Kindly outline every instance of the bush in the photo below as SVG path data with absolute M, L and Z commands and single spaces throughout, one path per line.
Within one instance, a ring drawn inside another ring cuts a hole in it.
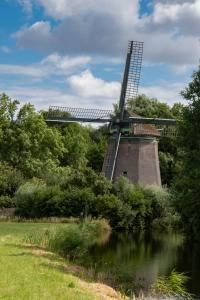
M 135 214 L 131 209 L 131 207 L 127 204 L 123 204 L 116 196 L 112 194 L 107 194 L 109 195 L 101 195 L 97 197 L 96 207 L 98 216 L 101 217 L 106 218 L 110 223 L 113 228 L 120 229 L 129 229 L 133 226 L 135 215 Z
M 6 164 L 0 164 L 0 195 L 4 195 L 12 197 L 14 196 L 14 194 L 18 188 L 22 183 L 24 179 L 20 171 Z
M 70 216 L 77 217 L 86 217 L 90 214 L 96 215 L 95 210 L 95 196 L 91 189 L 90 188 L 86 188 L 80 189 L 76 187 L 71 187 L 70 189 L 63 191 L 63 197 L 61 201 L 57 202 L 57 203 L 60 208 L 60 215 L 70 217 Z
M 112 184 L 101 174 L 97 174 L 95 171 L 90 168 L 84 168 L 82 169 L 78 169 L 72 170 L 70 180 L 68 183 L 67 188 L 71 186 L 76 186 L 80 188 L 91 188 L 95 195 L 102 195 L 110 192 L 112 188 Z
M 9 197 L 10 196 L 0 196 L 0 208 L 13 208 L 15 207 L 15 203 L 14 199 Z
M 108 219 L 112 227 L 117 229 L 140 230 L 153 227 L 166 228 L 176 226 L 179 221 L 179 216 L 175 213 L 170 204 L 171 197 L 168 191 L 159 187 L 152 186 L 146 187 L 131 184 L 126 178 L 120 178 L 115 185 L 113 190 L 114 194 L 108 192 L 103 194 L 104 188 L 100 188 L 99 194 L 94 192 L 94 182 L 91 188 L 86 187 L 82 184 L 80 187 L 69 185 L 69 187 L 65 186 L 54 186 L 48 185 L 42 180 L 35 179 L 21 186 L 16 193 L 16 214 L 22 217 L 29 218 L 60 217 L 70 217 L 83 218 L 90 216 L 97 218 L 103 218 Z M 81 179 L 77 177 L 78 182 Z M 82 183 L 86 180 L 83 178 Z M 74 179 L 70 179 L 74 182 Z
M 172 197 L 168 190 L 165 188 L 154 186 L 144 187 L 144 195 L 146 200 L 150 203 L 151 203 L 151 208 L 148 216 L 149 220 L 148 221 L 153 224 L 151 225 L 155 228 L 165 229 L 176 228 L 180 227 L 181 221 L 180 215 L 176 212 L 173 206 L 172 201 Z
M 103 220 L 94 220 L 92 221 L 87 221 L 82 224 L 70 224 L 60 227 L 56 227 L 46 230 L 41 231 L 30 235 L 26 237 L 25 241 L 32 244 L 46 248 L 59 254 L 70 259 L 75 259 L 83 257 L 88 251 L 91 246 L 101 242 L 101 239 L 106 231 L 110 231 L 109 225 Z
M 127 178 L 121 176 L 114 186 L 114 190 L 119 199 L 125 204 L 128 204 L 131 209 L 134 213 L 135 217 L 132 226 L 139 229 L 155 227 L 157 228 L 164 229 L 175 227 L 177 228 L 180 224 L 180 216 L 175 211 L 172 204 L 172 199 L 171 195 L 167 189 L 157 186 L 143 186 L 135 185 L 129 182 Z
M 39 180 L 33 180 L 32 182 L 28 182 L 19 188 L 16 194 L 16 214 L 22 217 L 29 218 L 38 218 L 58 216 L 59 217 L 86 217 L 90 212 L 94 212 L 95 195 L 89 188 L 80 189 L 76 187 L 72 187 L 67 190 L 61 190 L 61 188 L 57 186 L 47 186 L 43 181 Z
M 58 200 L 63 196 L 63 194 L 59 187 L 54 186 L 49 188 L 46 184 L 41 181 L 36 181 L 26 183 L 19 188 L 16 194 L 16 214 L 22 217 L 29 218 L 38 218 L 55 216 L 59 215 L 59 210 L 61 209 L 57 205 Z

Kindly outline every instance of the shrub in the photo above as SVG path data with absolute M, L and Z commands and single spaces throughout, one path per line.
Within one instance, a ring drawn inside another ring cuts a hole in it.
M 110 223 L 113 228 L 121 228 L 128 229 L 132 227 L 133 225 L 135 215 L 131 208 L 128 204 L 123 204 L 116 196 L 112 194 L 107 194 L 109 195 L 101 195 L 97 197 L 96 207 L 98 215 L 99 216 L 108 219 Z
M 79 217 L 79 216 L 86 217 L 91 213 L 95 216 L 95 196 L 91 189 L 90 188 L 86 188 L 80 189 L 77 187 L 72 187 L 69 189 L 64 191 L 63 193 L 64 197 L 62 199 L 58 204 L 60 208 L 62 208 L 61 214 L 64 216 L 68 216 Z
M 6 164 L 0 164 L 0 195 L 4 195 L 12 197 L 14 196 L 14 194 L 18 188 L 22 183 L 24 179 L 21 172 L 14 168 Z
M 61 227 L 56 227 L 28 235 L 25 240 L 26 242 L 46 248 L 59 254 L 70 259 L 75 259 L 83 257 L 88 251 L 91 246 L 100 242 L 105 232 L 106 231 L 110 231 L 109 225 L 103 220 L 94 220 L 92 221 L 87 221 L 82 224 L 71 224 L 65 225 Z
M 149 220 L 147 221 L 151 222 L 153 227 L 156 228 L 165 229 L 176 228 L 180 227 L 181 221 L 180 215 L 176 212 L 172 204 L 172 197 L 168 190 L 165 188 L 160 187 L 156 186 L 149 186 L 144 188 L 144 195 L 147 200 L 151 205 L 151 209 L 148 216 Z
M 41 177 L 47 185 L 56 185 L 61 187 L 65 187 L 67 186 L 69 181 L 70 181 L 72 171 L 71 167 L 67 166 L 68 167 L 55 167 L 49 168 L 42 173 L 41 176 Z
M 118 182 L 114 185 L 113 193 L 108 192 L 103 194 L 104 188 L 100 188 L 100 194 L 94 192 L 94 186 L 97 187 L 101 183 L 93 184 L 91 188 L 85 187 L 83 183 L 81 187 L 69 185 L 69 187 L 56 185 L 56 186 L 47 185 L 43 180 L 35 179 L 21 186 L 16 193 L 16 212 L 19 216 L 27 218 L 62 217 L 79 217 L 83 218 L 90 216 L 97 218 L 101 217 L 109 220 L 112 227 L 118 229 L 139 230 L 147 228 L 151 228 L 151 226 L 162 228 L 167 228 L 177 225 L 179 221 L 179 216 L 175 213 L 170 204 L 170 195 L 168 191 L 159 187 L 152 186 L 146 187 L 131 184 L 126 178 L 120 178 Z M 82 183 L 86 180 L 83 177 Z M 77 178 L 78 182 L 81 179 Z
M 76 186 L 80 188 L 91 188 L 95 195 L 102 195 L 110 192 L 112 188 L 112 184 L 101 174 L 97 174 L 95 171 L 90 168 L 83 168 L 81 169 L 74 169 L 71 173 L 70 182 L 68 182 L 67 188 L 69 188 L 72 184 L 72 186 Z
M 16 214 L 22 217 L 29 218 L 39 218 L 56 216 L 61 217 L 85 217 L 91 212 L 95 213 L 95 196 L 93 192 L 88 188 L 80 189 L 76 187 L 72 187 L 67 190 L 61 190 L 61 188 L 57 186 L 48 186 L 41 180 L 34 180 L 21 186 L 18 190 L 16 194 Z
M 13 208 L 15 207 L 15 203 L 14 199 L 9 197 L 10 196 L 0 196 L 0 208 Z
M 169 193 L 166 189 L 158 186 L 150 186 L 143 188 L 143 190 L 145 199 L 151 203 L 152 213 L 152 218 L 164 217 L 169 207 L 170 194 Z
M 54 216 L 58 215 L 59 211 L 59 207 L 56 205 L 58 201 L 63 195 L 59 187 L 54 186 L 49 188 L 46 184 L 39 180 L 34 181 L 26 183 L 19 188 L 16 194 L 16 214 L 22 217 L 29 218 L 38 218 Z
M 115 193 L 122 202 L 127 205 L 128 204 L 135 216 L 132 225 L 133 227 L 137 227 L 139 229 L 148 228 L 153 227 L 165 229 L 173 227 L 178 227 L 180 224 L 180 217 L 175 211 L 172 205 L 171 196 L 168 190 L 164 188 L 157 186 L 143 186 L 135 185 L 129 182 L 127 178 L 122 177 L 114 184 L 114 189 Z

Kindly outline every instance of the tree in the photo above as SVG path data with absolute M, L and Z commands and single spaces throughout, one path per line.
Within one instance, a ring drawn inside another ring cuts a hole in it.
M 139 96 L 133 99 L 129 99 L 127 104 L 127 108 L 130 113 L 134 113 L 139 115 L 141 116 L 153 118 L 173 118 L 173 113 L 172 115 L 171 108 L 165 103 L 163 103 L 153 98 L 148 98 L 147 96 L 143 95 L 139 95 Z
M 200 238 L 200 201 L 199 197 L 200 193 L 200 67 L 193 75 L 193 80 L 183 92 L 182 90 L 182 95 L 190 104 L 184 108 L 182 121 L 180 123 L 180 137 L 179 141 L 182 148 L 184 154 L 183 156 L 184 160 L 183 161 L 182 174 L 177 178 L 175 186 L 177 193 L 177 199 L 176 203 L 179 210 L 181 212 L 184 223 L 188 231 L 192 237 L 199 240 Z
M 61 163 L 63 166 L 70 165 L 74 167 L 75 168 L 79 168 L 87 165 L 87 160 L 86 156 L 91 142 L 89 134 L 88 129 L 80 125 L 75 123 L 71 123 L 66 126 L 63 127 L 61 133 L 62 131 L 62 139 L 64 144 L 65 150 L 65 152 L 62 159 L 61 158 Z
M 65 149 L 62 140 L 62 136 L 56 128 L 52 128 L 47 125 L 41 113 L 37 113 L 32 105 L 26 104 L 19 109 L 19 102 L 13 101 L 4 94 L 0 98 L 0 112 L 2 117 L 0 121 L 1 134 L 0 153 L 0 160 L 21 171 L 27 177 L 37 176 L 43 169 L 46 164 L 58 164 L 59 160 L 62 156 Z

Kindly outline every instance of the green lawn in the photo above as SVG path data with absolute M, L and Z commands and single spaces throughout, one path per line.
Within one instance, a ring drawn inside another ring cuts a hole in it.
M 41 300 L 45 299 L 72 300 L 87 300 L 102 299 L 102 297 L 95 295 L 95 291 L 91 289 L 87 283 L 72 275 L 66 267 L 67 262 L 55 255 L 48 254 L 42 255 L 43 253 L 30 248 L 23 246 L 22 241 L 24 235 L 32 231 L 36 231 L 43 228 L 48 228 L 56 225 L 50 224 L 14 223 L 0 223 L 0 299 L 27 300 Z

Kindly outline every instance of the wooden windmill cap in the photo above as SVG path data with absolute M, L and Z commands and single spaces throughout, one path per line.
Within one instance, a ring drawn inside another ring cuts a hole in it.
M 146 124 L 133 124 L 132 127 L 134 136 L 148 136 L 159 137 L 161 136 L 160 132 L 156 129 L 154 125 Z M 142 117 L 134 113 L 130 113 L 132 114 L 128 114 L 132 117 Z

